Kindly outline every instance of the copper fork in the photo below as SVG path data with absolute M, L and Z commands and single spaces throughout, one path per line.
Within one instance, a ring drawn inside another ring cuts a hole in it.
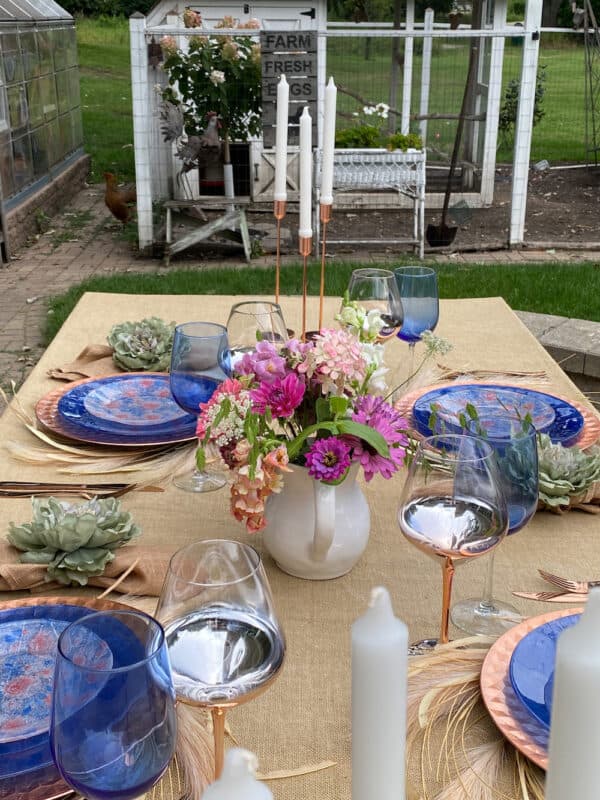
M 587 601 L 587 596 L 584 594 L 570 592 L 558 591 L 521 592 L 513 590 L 512 595 L 530 600 L 547 602 L 579 604 Z
M 156 486 L 146 486 L 133 483 L 92 483 L 86 484 L 51 482 L 0 481 L 0 497 L 20 497 L 24 498 L 32 496 L 71 495 L 90 498 L 94 496 L 103 497 L 118 497 L 133 490 L 162 492 L 163 488 Z
M 600 586 L 600 581 L 579 581 L 571 580 L 552 574 L 538 568 L 538 572 L 543 579 L 568 592 L 572 592 L 578 594 L 587 594 L 590 588 Z

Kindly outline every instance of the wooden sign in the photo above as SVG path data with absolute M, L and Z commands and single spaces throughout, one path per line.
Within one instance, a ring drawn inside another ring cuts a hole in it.
M 315 31 L 261 31 L 262 95 L 263 121 L 263 143 L 265 148 L 275 147 L 275 133 L 277 86 L 280 75 L 284 74 L 289 85 L 289 113 L 288 144 L 296 146 L 299 142 L 299 119 L 305 106 L 309 106 L 313 124 L 313 146 L 316 146 L 317 82 L 317 35 Z

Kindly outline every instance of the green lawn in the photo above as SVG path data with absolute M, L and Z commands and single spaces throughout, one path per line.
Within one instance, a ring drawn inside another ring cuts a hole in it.
M 121 19 L 93 19 L 79 18 L 77 22 L 85 148 L 92 155 L 92 181 L 100 182 L 104 171 L 117 172 L 121 180 L 129 181 L 134 179 L 134 164 L 130 77 L 128 21 Z M 579 37 L 564 35 L 542 37 L 540 63 L 546 65 L 546 92 L 543 102 L 545 116 L 534 129 L 532 161 L 547 159 L 551 162 L 580 162 L 585 160 L 584 51 Z M 339 82 L 373 103 L 388 102 L 391 40 L 343 37 L 327 39 L 328 71 Z M 468 42 L 453 42 L 443 39 L 434 41 L 429 110 L 441 113 L 458 113 L 468 57 Z M 435 160 L 437 149 L 447 157 L 451 150 L 455 127 L 455 121 L 431 120 L 429 126 L 430 161 Z M 520 75 L 522 48 L 510 40 L 505 46 L 504 87 L 510 79 Z M 420 89 L 421 45 L 416 42 L 413 77 L 413 108 L 417 108 Z M 346 95 L 339 94 L 339 110 L 350 114 L 359 108 L 358 103 Z M 512 159 L 511 143 L 501 143 L 498 155 L 499 161 L 507 162 Z M 338 126 L 350 124 L 350 119 L 339 116 Z
M 486 265 L 434 264 L 438 274 L 440 297 L 447 298 L 502 296 L 513 309 L 588 319 L 600 322 L 600 309 L 596 303 L 593 309 L 589 298 L 600 296 L 600 266 L 595 264 L 565 264 Z M 93 278 L 69 289 L 66 293 L 51 299 L 45 341 L 50 341 L 84 292 L 89 291 L 140 294 L 272 294 L 274 289 L 273 271 L 258 267 L 245 267 L 241 269 L 173 270 L 159 275 L 127 274 Z M 350 275 L 358 264 L 337 261 L 330 265 L 326 277 L 326 294 L 341 297 L 347 287 Z M 297 265 L 282 268 L 282 294 L 301 294 L 301 267 Z M 318 294 L 320 265 L 315 263 L 309 267 L 309 293 Z

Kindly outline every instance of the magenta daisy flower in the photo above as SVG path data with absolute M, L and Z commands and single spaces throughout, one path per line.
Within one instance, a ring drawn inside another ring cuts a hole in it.
M 359 462 L 363 468 L 366 481 L 370 481 L 376 474 L 380 474 L 387 480 L 403 465 L 408 441 L 406 433 L 407 423 L 394 408 L 387 403 L 382 398 L 368 395 L 359 398 L 356 403 L 352 419 L 357 422 L 367 425 L 382 435 L 388 445 L 390 453 L 389 458 L 383 456 L 378 453 L 363 440 L 359 439 L 354 440 L 353 451 L 353 460 Z
M 294 373 L 290 373 L 283 380 L 279 378 L 271 383 L 262 382 L 257 388 L 250 391 L 250 395 L 253 405 L 253 411 L 260 414 L 264 414 L 268 408 L 274 417 L 290 417 L 303 399 L 305 388 L 303 381 Z
M 350 445 L 341 439 L 334 437 L 329 437 L 316 440 L 311 446 L 305 458 L 309 474 L 316 479 L 328 482 L 335 482 L 343 478 L 350 465 Z

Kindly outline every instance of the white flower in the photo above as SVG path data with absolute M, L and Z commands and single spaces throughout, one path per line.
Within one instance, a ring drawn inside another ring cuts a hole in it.
M 385 377 L 389 370 L 384 363 L 384 347 L 382 344 L 368 343 L 362 343 L 362 354 L 367 361 L 372 372 L 367 385 L 367 390 L 369 394 L 381 395 L 386 393 L 388 387 Z
M 437 336 L 430 330 L 427 330 L 422 333 L 421 338 L 422 342 L 425 344 L 426 348 L 427 357 L 435 354 L 444 355 L 448 353 L 452 348 L 452 344 L 445 338 Z
M 214 70 L 209 74 L 209 79 L 215 86 L 224 83 L 225 79 L 225 75 L 223 71 L 219 70 Z
M 376 113 L 376 108 L 373 106 L 365 106 L 363 109 L 363 113 L 368 116 L 370 116 Z
M 388 119 L 389 106 L 384 103 L 380 103 L 376 105 L 376 113 L 383 119 Z

